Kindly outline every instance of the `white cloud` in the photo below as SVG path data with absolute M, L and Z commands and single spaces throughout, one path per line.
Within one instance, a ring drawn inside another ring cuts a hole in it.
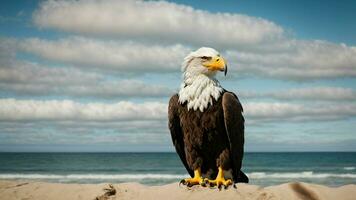
M 282 41 L 282 43 L 286 43 L 279 49 L 271 49 L 267 52 L 252 52 L 229 50 L 226 52 L 226 56 L 230 62 L 232 66 L 229 68 L 239 74 L 245 75 L 266 77 L 293 80 L 301 80 L 327 78 L 354 77 L 356 76 L 356 47 L 350 47 L 343 44 L 338 44 L 322 41 L 311 41 L 292 40 L 288 41 Z
M 23 40 L 18 43 L 20 50 L 51 60 L 78 65 L 84 68 L 93 68 L 97 70 L 109 70 L 111 72 L 120 74 L 134 72 L 138 73 L 153 72 L 179 71 L 182 60 L 189 51 L 189 49 L 180 45 L 163 46 L 155 45 L 147 45 L 140 43 L 129 41 L 104 41 L 79 37 L 71 37 L 54 41 L 46 40 L 35 38 Z
M 39 56 L 46 59 L 67 63 L 84 68 L 88 68 L 122 74 L 129 73 L 133 73 L 140 74 L 150 72 L 177 72 L 182 61 L 185 56 L 191 49 L 181 45 L 173 45 L 167 46 L 153 45 L 128 41 L 105 41 L 80 37 L 71 37 L 52 41 L 35 38 L 27 39 L 19 42 L 19 46 L 20 50 Z M 301 80 L 327 78 L 352 77 L 356 77 L 356 48 L 337 44 L 320 41 L 297 41 L 293 40 L 288 42 L 283 48 L 277 51 L 263 52 L 258 51 L 252 52 L 229 50 L 221 53 L 226 57 L 233 75 L 250 76 L 255 76 L 293 80 Z
M 99 103 L 80 103 L 69 100 L 49 100 L 45 101 L 37 100 L 27 100 L 5 99 L 0 99 L 0 120 L 6 121 L 27 120 L 47 120 L 70 121 L 84 120 L 85 121 L 108 121 L 115 120 L 119 121 L 132 120 L 152 120 L 163 119 L 167 113 L 166 111 L 167 107 L 166 104 L 155 102 L 147 102 L 139 104 L 123 101 L 111 104 Z
M 89 71 L 81 68 L 53 66 L 43 65 L 33 62 L 18 60 L 15 57 L 15 51 L 14 47 L 16 42 L 15 40 L 0 40 L 0 50 L 2 50 L 0 54 L 0 94 L 13 94 L 21 96 L 26 96 L 37 95 L 46 96 L 55 95 L 60 96 L 83 97 L 105 98 L 138 97 L 157 97 L 168 96 L 174 92 L 166 86 L 149 84 L 139 80 L 131 79 L 126 79 L 108 78 L 105 74 Z
M 115 103 L 82 103 L 69 100 L 46 100 L 48 101 L 33 100 L 0 99 L 0 120 L 6 121 L 27 120 L 44 120 L 75 121 L 79 120 L 88 121 L 121 121 L 132 120 L 136 121 L 145 120 L 160 120 L 166 124 L 167 114 L 167 104 L 158 102 L 135 103 L 126 101 L 122 101 Z M 283 103 L 260 103 L 252 102 L 244 105 L 246 119 L 263 122 L 276 122 L 284 120 L 287 121 L 295 121 L 334 120 L 347 118 L 356 116 L 356 104 L 352 103 L 343 104 L 331 103 L 316 104 L 310 105 Z
M 225 47 L 247 46 L 253 44 L 263 44 L 283 37 L 283 29 L 272 22 L 262 19 L 239 14 L 219 13 L 212 13 L 205 11 L 195 9 L 191 7 L 162 1 L 132 1 L 128 0 L 118 1 L 113 0 L 103 1 L 90 0 L 88 1 L 49 1 L 43 2 L 33 16 L 34 23 L 41 28 L 53 28 L 65 31 L 86 34 L 110 36 L 137 39 L 163 41 L 170 41 L 199 45 L 205 45 Z
M 49 83 L 23 82 L 0 82 L 0 86 L 1 92 L 9 94 L 15 94 L 19 96 L 29 96 L 33 95 L 40 96 L 58 96 L 83 97 L 88 97 L 102 99 L 141 97 L 145 98 L 148 97 L 165 97 L 170 95 L 174 93 L 173 89 L 160 85 L 154 85 L 148 84 L 138 80 L 129 80 L 111 81 L 83 82 L 80 84 L 60 84 L 53 81 Z
M 79 70 L 74 68 L 53 67 L 43 66 L 36 63 L 24 61 L 10 60 L 5 64 L 1 63 L 0 68 L 0 83 L 11 83 L 18 84 L 16 83 L 31 84 L 35 83 L 40 84 L 52 84 L 69 85 L 85 83 L 98 81 L 98 80 L 103 77 L 95 73 L 85 72 Z
M 243 98 L 253 98 L 257 99 L 266 98 L 270 98 L 278 100 L 309 101 L 351 101 L 356 100 L 356 91 L 351 88 L 335 87 L 308 87 L 304 88 L 294 88 L 282 91 L 262 92 L 259 93 L 251 91 L 241 91 L 237 93 Z
M 268 93 L 264 96 L 269 96 L 275 98 L 283 100 L 313 100 L 318 101 L 322 100 L 339 101 L 356 100 L 356 91 L 350 88 L 334 87 L 313 87 L 311 88 L 307 88 L 291 89 L 286 91 L 278 92 L 274 92 Z
M 18 144 L 36 144 L 40 143 L 71 144 L 102 144 L 106 145 L 111 144 L 119 145 L 126 144 L 150 144 L 150 143 L 171 145 L 170 136 L 167 131 L 167 124 L 163 123 L 158 120 L 148 120 L 144 121 L 116 121 L 112 122 L 106 121 L 95 122 L 91 121 L 69 122 L 47 121 L 43 123 L 39 123 L 23 122 L 19 123 L 15 121 L 9 122 L 0 122 L 0 126 L 2 127 L 1 136 L 6 136 L 7 140 L 7 143 Z
M 9 61 L 14 59 L 16 55 L 16 42 L 18 42 L 14 39 L 5 38 L 7 39 L 5 39 L 0 37 L 0 65 L 9 65 Z
M 137 103 L 123 101 L 116 103 L 82 103 L 69 100 L 28 100 L 0 99 L 0 125 L 2 128 L 0 135 L 7 137 L 6 142 L 12 144 L 36 144 L 40 143 L 61 144 L 116 144 L 135 144 L 139 145 L 150 144 L 171 145 L 167 123 L 167 107 L 166 103 L 153 102 Z M 335 103 L 308 105 L 285 103 L 249 103 L 244 105 L 246 122 L 248 137 L 257 135 L 254 132 L 256 125 L 268 125 L 264 123 L 276 122 L 273 127 L 269 126 L 269 131 L 267 135 L 275 140 L 285 140 L 285 142 L 297 142 L 296 137 L 307 133 L 303 132 L 292 135 L 293 131 L 286 131 L 293 136 L 283 136 L 285 129 L 277 130 L 278 134 L 275 134 L 276 128 L 285 126 L 286 122 L 292 122 L 295 126 L 299 126 L 297 122 L 301 122 L 330 121 L 352 118 L 356 116 L 356 104 L 352 103 L 342 104 L 335 104 Z M 263 141 L 252 137 L 249 141 L 253 143 Z M 262 144 L 276 144 L 269 141 Z
M 142 81 L 136 80 L 120 80 L 122 81 L 117 81 L 101 82 L 97 84 L 93 85 L 86 85 L 69 87 L 64 89 L 64 94 L 66 93 L 73 96 L 78 96 L 85 97 L 85 96 L 101 98 L 104 97 L 167 97 L 175 92 L 171 89 L 162 85 L 156 85 L 148 84 Z
M 245 110 L 246 118 L 249 119 L 261 122 L 272 122 L 289 121 L 293 122 L 298 121 L 308 121 L 312 122 L 319 121 L 338 120 L 356 116 L 356 104 L 352 103 L 346 104 L 328 103 L 324 103 L 308 105 L 299 104 L 283 103 L 263 103 L 248 103 L 244 105 Z

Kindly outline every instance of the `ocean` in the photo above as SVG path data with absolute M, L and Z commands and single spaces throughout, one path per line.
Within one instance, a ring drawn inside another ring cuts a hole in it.
M 108 182 L 112 183 L 133 182 L 138 182 L 148 185 L 160 185 L 175 182 L 187 177 L 187 173 L 185 170 L 178 157 L 175 153 L 0 153 L 0 179 L 45 181 L 49 182 L 70 183 L 97 183 Z M 243 164 L 243 170 L 249 176 L 251 184 L 266 186 L 290 182 L 301 181 L 311 183 L 322 184 L 330 186 L 338 186 L 348 184 L 356 184 L 356 152 L 304 152 L 302 153 L 245 153 Z

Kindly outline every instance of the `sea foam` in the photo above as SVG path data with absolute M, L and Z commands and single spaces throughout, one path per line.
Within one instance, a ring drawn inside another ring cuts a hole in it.
M 302 171 L 304 172 L 276 173 L 254 172 L 248 174 L 250 179 L 261 179 L 272 178 L 276 179 L 281 178 L 285 179 L 294 178 L 294 179 L 299 178 L 310 178 L 314 179 L 327 178 L 333 178 L 331 177 L 340 178 L 356 178 L 356 174 L 346 173 L 342 174 L 330 173 L 315 173 L 311 171 Z
M 80 179 L 98 179 L 96 180 L 107 179 L 127 180 L 129 179 L 133 180 L 150 179 L 180 179 L 188 177 L 188 175 L 163 174 L 70 174 L 66 175 L 50 174 L 25 174 L 15 173 L 13 174 L 0 174 L 0 179 L 69 179 L 73 180 Z
M 171 180 L 187 178 L 189 175 L 179 174 L 70 174 L 66 175 L 54 174 L 29 174 L 14 173 L 10 174 L 0 174 L 0 179 L 38 179 L 77 180 L 85 179 L 96 180 L 141 180 L 146 179 L 167 180 Z M 312 179 L 335 178 L 356 178 L 356 174 L 352 173 L 343 173 L 339 174 L 335 173 L 315 173 L 311 171 L 306 171 L 302 172 L 293 172 L 277 173 L 255 172 L 247 173 L 250 179 L 289 179 L 308 178 Z

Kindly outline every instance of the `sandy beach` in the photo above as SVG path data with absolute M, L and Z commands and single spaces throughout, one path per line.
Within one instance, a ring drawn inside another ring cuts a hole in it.
M 260 200 L 286 199 L 291 200 L 350 200 L 355 199 L 356 193 L 356 185 L 347 185 L 339 187 L 328 187 L 320 185 L 304 183 L 290 183 L 267 187 L 260 187 L 255 185 L 243 184 L 238 184 L 236 189 L 232 187 L 226 190 L 211 189 L 198 186 L 188 189 L 184 186 L 180 186 L 176 183 L 160 186 L 147 186 L 136 183 L 131 183 L 113 184 L 111 189 L 109 184 L 66 184 L 39 182 L 15 181 L 10 181 L 2 180 L 0 183 L 0 199 L 3 200 L 63 200 L 90 200 L 95 199 L 102 200 L 109 199 L 113 200 L 115 199 L 126 200 L 145 199 L 150 200 L 158 199 L 185 200 L 190 199 L 194 200 L 207 199 L 232 199 L 249 200 L 253 199 Z

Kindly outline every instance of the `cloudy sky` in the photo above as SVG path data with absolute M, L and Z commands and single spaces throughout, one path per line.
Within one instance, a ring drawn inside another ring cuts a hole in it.
M 285 1 L 279 0 L 263 1 L 247 0 L 219 2 L 215 1 L 118 1 L 114 0 L 102 1 L 12 1 L 1 1 L 0 13 L 0 151 L 173 151 L 167 124 L 167 103 L 170 96 L 177 92 L 181 81 L 180 64 L 187 53 L 202 46 L 210 46 L 221 52 L 228 62 L 229 72 L 227 77 L 218 76 L 221 83 L 227 90 L 234 91 L 240 98 L 245 110 L 246 126 L 246 151 L 356 151 L 356 22 L 356 3 L 351 1 Z

